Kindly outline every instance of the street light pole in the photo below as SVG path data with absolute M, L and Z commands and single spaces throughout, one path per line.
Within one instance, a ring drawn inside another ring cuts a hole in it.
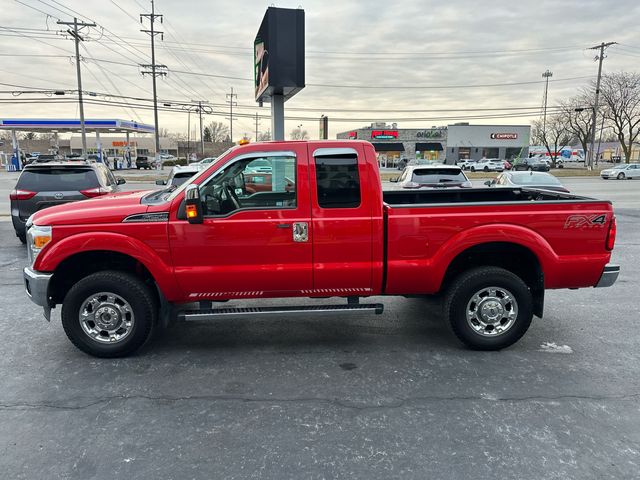
M 549 78 L 552 77 L 553 73 L 547 69 L 541 76 L 546 79 L 545 86 L 544 96 L 543 119 L 543 135 L 546 140 L 546 124 L 547 108 L 548 90 Z

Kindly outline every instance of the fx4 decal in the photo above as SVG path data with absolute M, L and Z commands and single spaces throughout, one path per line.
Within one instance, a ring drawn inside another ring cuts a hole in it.
M 605 225 L 607 218 L 606 214 L 597 214 L 593 215 L 572 215 L 568 217 L 563 228 L 568 229 L 572 228 L 593 227 L 602 227 Z

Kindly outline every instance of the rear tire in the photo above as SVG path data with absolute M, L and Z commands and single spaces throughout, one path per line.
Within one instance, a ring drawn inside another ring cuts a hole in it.
M 531 323 L 533 315 L 533 298 L 529 288 L 520 277 L 507 270 L 496 267 L 478 267 L 463 273 L 454 279 L 446 295 L 444 311 L 453 332 L 462 343 L 474 350 L 499 350 L 513 345 L 525 334 Z
M 22 244 L 26 244 L 26 233 L 21 233 L 23 234 L 17 233 L 16 234 L 18 238 Z
M 489 172 L 489 169 L 486 165 L 483 170 L 485 171 L 483 172 Z
M 470 168 L 471 172 L 475 172 L 476 171 L 474 166 L 473 166 Z
M 157 303 L 149 287 L 138 278 L 128 273 L 117 271 L 101 271 L 85 277 L 73 286 L 65 297 L 62 307 L 62 325 L 69 339 L 77 348 L 90 355 L 105 358 L 122 357 L 132 354 L 150 339 L 157 315 Z M 111 322 L 110 326 L 100 325 L 102 321 Z M 105 311 L 106 321 L 100 314 L 101 309 Z

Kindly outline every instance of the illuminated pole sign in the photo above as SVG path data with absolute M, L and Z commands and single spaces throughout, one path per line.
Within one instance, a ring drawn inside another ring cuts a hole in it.
M 270 102 L 272 107 L 272 132 L 274 140 L 284 140 L 284 102 L 289 99 L 305 87 L 305 17 L 304 10 L 268 7 L 253 43 L 254 60 L 253 67 L 255 100 L 261 104 L 265 102 Z
M 373 130 L 371 133 L 371 138 L 374 139 L 379 140 L 398 139 L 398 131 L 394 130 Z

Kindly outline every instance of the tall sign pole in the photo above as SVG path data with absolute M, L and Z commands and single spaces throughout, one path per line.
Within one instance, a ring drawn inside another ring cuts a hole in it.
M 591 133 L 591 145 L 588 160 L 588 169 L 592 170 L 593 168 L 595 152 L 595 143 L 597 116 L 599 105 L 599 99 L 601 79 L 604 56 L 604 52 L 607 47 L 617 44 L 617 42 L 602 42 L 601 44 L 590 48 L 593 50 L 600 50 L 599 56 L 596 58 L 599 60 L 599 64 L 594 104 Z
M 78 19 L 74 17 L 73 22 L 66 22 L 59 20 L 56 24 L 69 26 L 73 26 L 73 30 L 69 29 L 66 31 L 74 40 L 75 46 L 76 64 L 78 91 L 79 107 L 82 142 L 82 154 L 85 159 L 87 158 L 87 149 L 86 130 L 84 113 L 82 84 L 79 46 L 79 42 L 85 40 L 79 35 L 78 28 L 91 27 L 95 27 L 96 23 L 90 23 L 78 22 Z

